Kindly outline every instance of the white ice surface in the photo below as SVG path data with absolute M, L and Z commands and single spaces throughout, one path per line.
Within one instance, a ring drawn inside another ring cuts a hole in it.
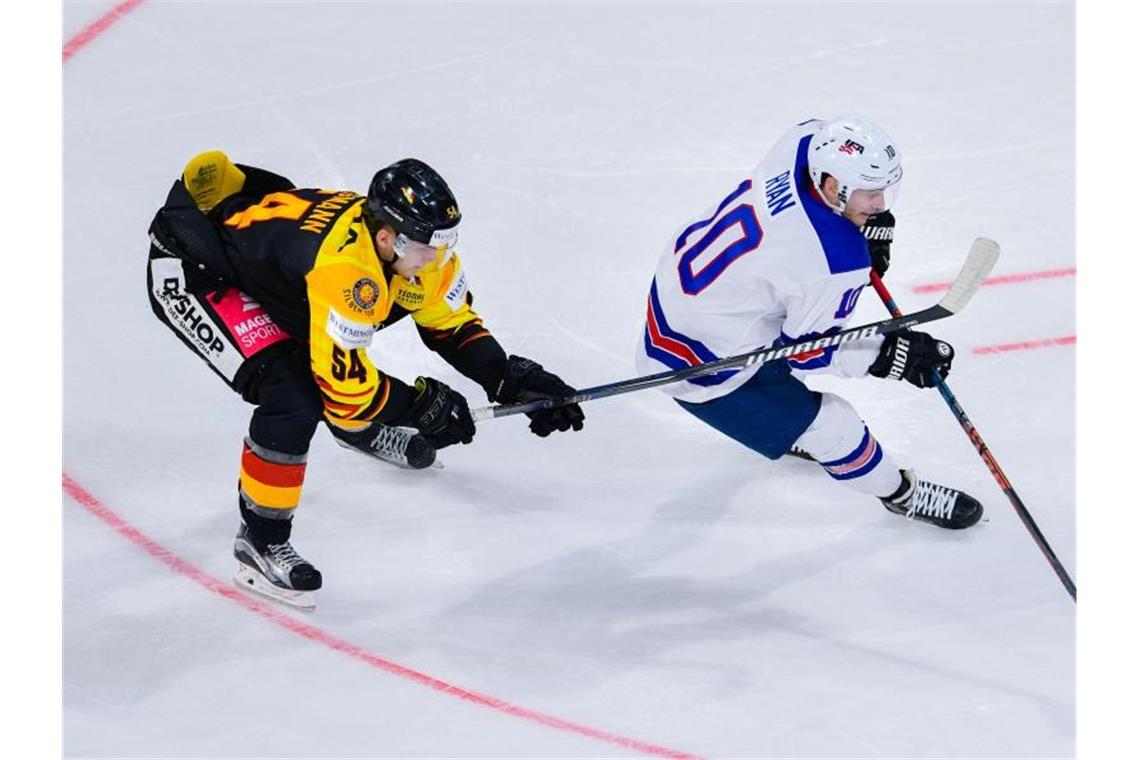
M 217 579 L 231 576 L 237 461 L 250 410 L 152 317 L 144 291 L 147 223 L 189 155 L 213 147 L 306 185 L 363 190 L 377 167 L 414 154 L 444 172 L 464 210 L 462 249 L 480 311 L 508 351 L 534 357 L 580 387 L 628 377 L 653 265 L 673 230 L 734 186 L 785 128 L 804 119 L 858 109 L 885 124 L 902 147 L 906 171 L 889 286 L 905 309 L 935 301 L 912 286 L 951 279 L 974 236 L 1002 242 L 996 275 L 1074 267 L 1074 11 L 1066 4 L 591 4 L 555 6 L 345 3 L 147 3 L 132 11 L 65 64 L 65 473 L 133 526 Z M 444 471 L 412 473 L 371 464 L 336 447 L 323 430 L 314 441 L 294 544 L 326 574 L 316 614 L 296 616 L 379 657 L 534 711 L 682 752 L 718 757 L 1067 757 L 1074 753 L 1074 607 L 938 394 L 871 380 L 816 383 L 849 397 L 900 463 L 977 495 L 990 521 L 958 535 L 903 521 L 798 461 L 768 462 L 704 427 L 655 390 L 588 404 L 586 431 L 538 441 L 517 418 L 481 424 L 475 445 L 443 451 Z M 76 757 L 203 756 L 632 756 L 640 753 L 470 703 L 374 668 L 286 630 L 178 575 L 68 498 L 64 498 L 65 754 Z M 1063 561 L 1074 574 L 1074 360 L 1071 346 L 976 356 L 975 347 L 1075 334 L 1072 277 L 984 288 L 967 311 L 935 328 L 960 350 L 950 383 Z M 371 353 L 381 366 L 406 379 L 431 373 L 484 404 L 480 391 L 422 347 L 409 324 L 379 334 Z M 114 4 L 65 2 L 65 39 Z M 854 320 L 880 319 L 883 308 L 866 292 Z

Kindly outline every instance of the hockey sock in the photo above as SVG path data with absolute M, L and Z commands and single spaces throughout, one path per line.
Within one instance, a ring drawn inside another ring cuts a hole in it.
M 274 512 L 280 511 L 282 517 L 286 517 L 299 503 L 306 465 L 306 455 L 294 455 L 276 451 L 260 446 L 247 437 L 244 443 L 241 461 L 240 486 L 242 493 L 257 512 L 269 517 L 275 517 Z
M 794 445 L 812 455 L 832 478 L 861 492 L 879 497 L 894 492 L 899 486 L 899 469 L 888 454 L 884 451 L 852 406 L 845 399 L 830 393 L 823 393 L 819 412 L 815 419 Z

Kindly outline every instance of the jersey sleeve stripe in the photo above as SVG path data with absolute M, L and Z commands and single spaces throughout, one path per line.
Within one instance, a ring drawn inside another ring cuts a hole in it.
M 345 417 L 349 417 L 353 411 L 359 408 L 359 404 L 343 403 L 338 402 L 324 394 L 323 402 L 326 409 L 338 416 Z
M 471 335 L 458 344 L 457 348 L 461 349 L 470 343 L 477 339 L 490 336 L 489 332 L 485 330 L 482 330 Z
M 788 363 L 793 369 L 804 370 L 820 369 L 830 365 L 835 352 L 838 350 L 838 346 L 831 346 L 807 351 L 793 356 L 788 357 Z M 813 332 L 794 338 L 781 331 L 780 336 L 775 345 L 779 346 L 792 344 L 826 336 L 838 332 L 840 327 L 833 327 L 822 333 Z

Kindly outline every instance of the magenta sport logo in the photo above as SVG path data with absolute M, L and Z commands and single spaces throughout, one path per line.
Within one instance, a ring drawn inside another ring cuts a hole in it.
M 847 139 L 843 145 L 838 150 L 843 153 L 853 155 L 856 153 L 862 154 L 864 151 L 864 147 L 860 144 L 851 139 Z

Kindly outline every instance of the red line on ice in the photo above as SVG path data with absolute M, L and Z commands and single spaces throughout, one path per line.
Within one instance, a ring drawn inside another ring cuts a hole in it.
M 210 575 L 177 555 L 131 525 L 64 473 L 63 489 L 72 499 L 108 525 L 121 535 L 176 572 L 194 581 L 208 590 L 233 602 L 291 632 L 345 654 L 377 669 L 417 683 L 447 695 L 527 721 L 656 757 L 684 760 L 698 757 L 687 753 L 644 742 L 580 724 L 516 705 L 495 697 L 468 690 L 382 658 L 316 627 L 298 620 Z M 125 0 L 86 27 L 63 46 L 64 62 L 118 20 L 121 16 L 138 6 L 144 0 Z
M 1076 268 L 1064 269 L 1050 270 L 992 277 L 984 280 L 982 285 L 999 285 L 1047 279 L 1076 276 Z M 914 292 L 921 293 L 936 292 L 949 289 L 951 282 L 919 285 L 913 288 Z
M 1076 335 L 1062 337 L 1018 342 L 988 346 L 977 347 L 972 350 L 974 354 L 993 354 L 1024 350 L 1029 350 L 1057 346 L 1072 345 L 1076 343 Z
M 62 54 L 65 62 L 79 50 L 105 31 L 124 15 L 141 4 L 144 0 L 125 0 L 85 27 L 78 33 L 64 44 Z
M 235 603 L 293 633 L 342 653 L 384 672 L 418 683 L 441 693 L 527 721 L 656 757 L 681 759 L 696 758 L 691 754 L 644 742 L 580 724 L 516 705 L 496 697 L 469 690 L 380 657 L 358 646 L 284 613 L 268 603 L 264 603 L 231 585 L 210 575 L 177 555 L 130 524 L 64 473 L 63 490 L 76 502 L 128 540 L 177 573 L 194 581 L 208 590 Z

